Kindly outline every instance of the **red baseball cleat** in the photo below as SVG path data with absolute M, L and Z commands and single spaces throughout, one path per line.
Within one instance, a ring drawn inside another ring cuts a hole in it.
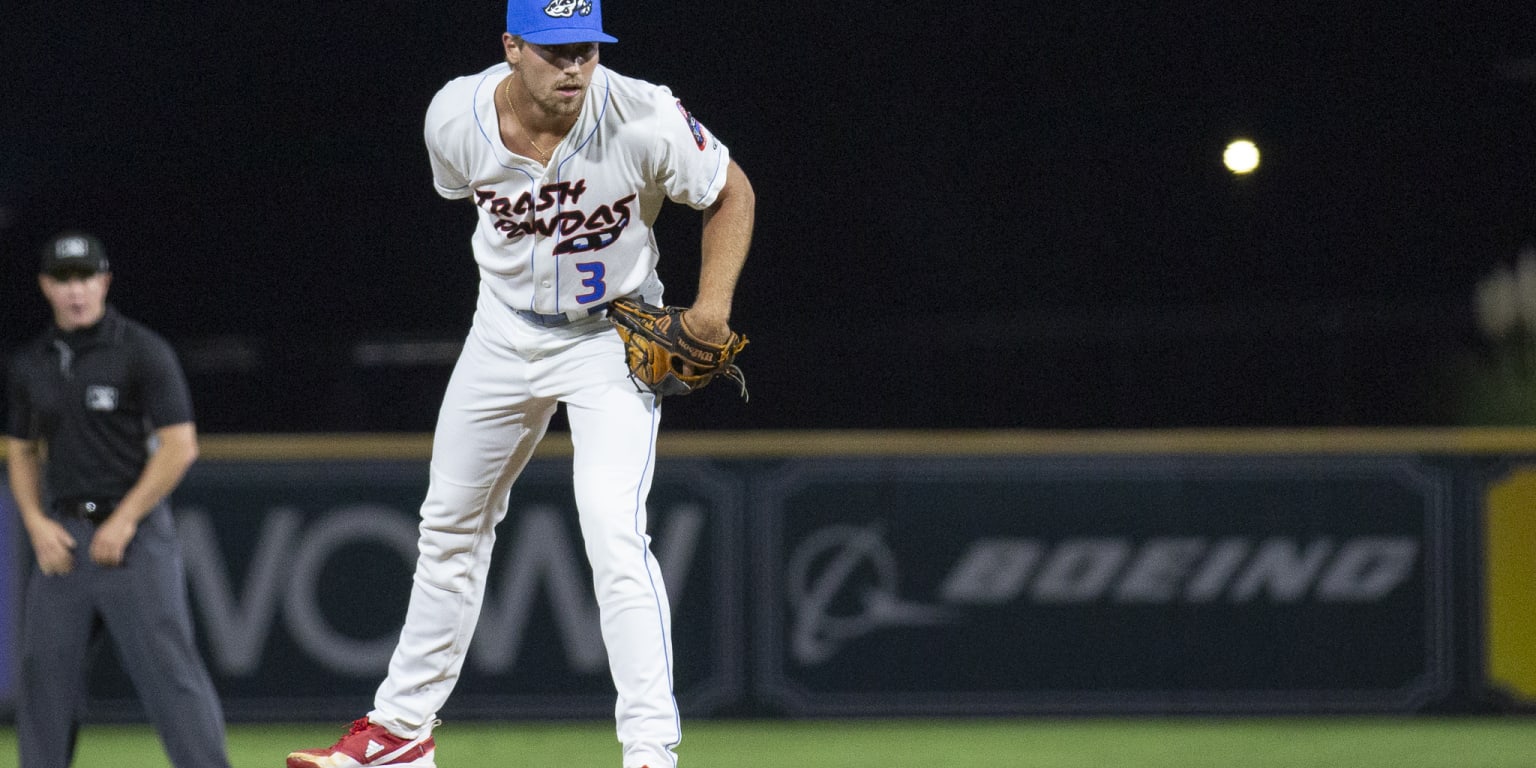
M 381 726 L 372 723 L 365 717 L 353 722 L 348 733 L 330 748 L 295 751 L 287 755 L 287 768 L 371 768 L 384 766 L 418 768 L 434 768 L 435 742 L 431 735 L 415 739 L 406 739 L 396 736 Z

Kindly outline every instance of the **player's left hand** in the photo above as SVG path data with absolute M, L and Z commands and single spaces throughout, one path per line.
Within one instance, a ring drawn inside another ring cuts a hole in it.
M 683 312 L 681 316 L 681 321 L 688 332 L 700 340 L 716 344 L 721 344 L 728 340 L 732 334 L 726 318 L 722 315 L 711 314 L 707 311 L 694 306 Z
M 744 375 L 734 359 L 747 344 L 747 339 L 731 331 L 727 322 L 728 312 L 654 306 L 635 299 L 623 298 L 609 304 L 608 318 L 618 332 L 624 346 L 625 360 L 633 380 L 643 388 L 662 396 L 687 394 L 702 388 L 718 375 L 737 382 L 744 400 L 746 396 Z
M 118 567 L 123 563 L 127 547 L 136 533 L 137 523 L 114 515 L 109 517 L 97 527 L 91 541 L 89 554 L 94 563 L 104 567 Z

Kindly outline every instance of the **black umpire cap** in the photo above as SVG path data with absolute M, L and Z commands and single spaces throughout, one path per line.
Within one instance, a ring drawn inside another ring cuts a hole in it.
M 83 232 L 64 232 L 51 239 L 43 250 L 40 272 L 58 278 L 66 277 L 73 274 L 93 274 L 109 272 L 109 264 L 104 246 L 97 237 Z

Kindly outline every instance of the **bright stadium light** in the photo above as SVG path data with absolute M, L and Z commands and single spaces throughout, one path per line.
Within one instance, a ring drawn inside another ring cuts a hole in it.
M 1260 154 L 1256 145 L 1249 139 L 1237 139 L 1228 144 L 1223 154 L 1223 161 L 1227 169 L 1235 175 L 1244 175 L 1250 173 L 1259 166 Z

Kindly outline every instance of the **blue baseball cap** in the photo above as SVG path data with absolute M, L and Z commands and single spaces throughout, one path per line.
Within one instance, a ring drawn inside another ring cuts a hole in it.
M 601 0 L 509 0 L 507 14 L 507 32 L 537 45 L 555 45 L 590 42 L 617 42 L 616 38 L 602 32 Z

